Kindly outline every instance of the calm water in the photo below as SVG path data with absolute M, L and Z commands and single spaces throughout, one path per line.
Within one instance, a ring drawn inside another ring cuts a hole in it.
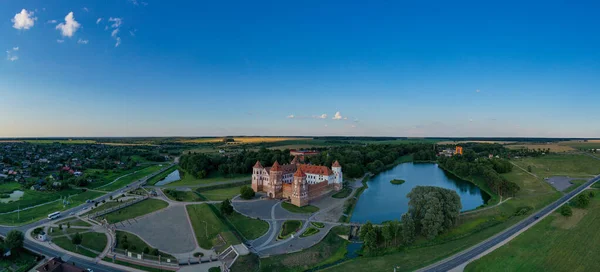
M 455 190 L 461 198 L 463 211 L 474 209 L 483 204 L 489 199 L 488 195 L 473 184 L 467 181 L 462 180 L 455 176 L 442 170 L 437 164 L 427 163 L 403 163 L 390 170 L 383 172 L 372 178 L 368 182 L 368 187 L 362 194 L 359 199 L 351 218 L 351 222 L 363 222 L 370 221 L 374 223 L 379 223 L 389 220 L 400 219 L 401 215 L 407 212 L 409 199 L 405 196 L 417 185 L 429 186 L 435 186 Z M 389 182 L 393 179 L 402 179 L 406 181 L 403 185 L 394 185 Z
M 0 199 L 0 203 L 7 203 L 11 201 L 16 201 L 20 199 L 24 194 L 24 192 L 19 190 L 15 190 L 10 194 L 9 198 Z
M 159 186 L 168 184 L 181 179 L 180 177 L 179 170 L 175 170 L 163 179 L 156 183 L 156 186 Z

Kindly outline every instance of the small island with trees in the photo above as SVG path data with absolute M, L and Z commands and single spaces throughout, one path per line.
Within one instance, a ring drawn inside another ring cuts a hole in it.
M 394 179 L 389 182 L 392 184 L 399 185 L 405 183 L 405 180 L 401 179 Z

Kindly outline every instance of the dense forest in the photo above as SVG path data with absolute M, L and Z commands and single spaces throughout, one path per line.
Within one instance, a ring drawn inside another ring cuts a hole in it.
M 342 165 L 345 177 L 352 178 L 362 177 L 367 172 L 378 173 L 386 169 L 402 156 L 414 154 L 414 160 L 425 161 L 435 160 L 435 148 L 433 144 L 372 145 L 359 145 L 319 148 L 321 152 L 317 155 L 306 157 L 306 162 L 315 165 L 325 165 L 330 167 L 336 159 Z M 214 172 L 218 172 L 223 175 L 238 174 L 250 174 L 253 166 L 257 160 L 264 166 L 271 166 L 275 160 L 283 164 L 288 163 L 293 159 L 289 154 L 289 150 L 272 150 L 261 148 L 258 152 L 245 150 L 237 154 L 230 156 L 211 155 L 196 153 L 188 153 L 181 157 L 180 165 L 187 172 L 198 178 L 203 178 Z
M 437 162 L 445 169 L 451 171 L 461 177 L 482 177 L 488 186 L 493 192 L 502 196 L 513 196 L 521 189 L 518 185 L 505 179 L 500 174 L 512 171 L 512 164 L 507 160 L 499 158 L 488 158 L 481 154 L 490 153 L 489 150 L 466 149 L 462 155 L 449 157 L 440 157 Z M 478 154 L 473 150 L 478 150 L 480 154 Z

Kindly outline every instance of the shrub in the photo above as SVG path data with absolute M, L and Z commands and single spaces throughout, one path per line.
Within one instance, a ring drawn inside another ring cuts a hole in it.
M 563 205 L 559 210 L 561 214 L 562 215 L 568 217 L 572 216 L 572 208 L 568 205 Z
M 138 249 L 137 248 L 135 245 L 131 245 L 130 249 L 133 251 Z
M 203 257 L 205 255 L 201 252 L 197 252 L 193 253 L 193 256 L 197 258 L 199 257 Z
M 150 254 L 154 256 L 158 256 L 159 254 L 159 250 L 157 248 L 153 248 L 150 253 Z
M 212 272 L 221 272 L 221 268 L 219 267 L 212 267 L 207 271 Z
M 528 206 L 518 207 L 514 214 L 514 216 L 518 216 L 525 215 L 529 213 L 533 210 L 533 207 Z
M 148 247 L 146 247 L 143 249 L 143 253 L 145 254 L 149 254 L 150 250 Z
M 240 188 L 240 193 L 242 198 L 245 199 L 252 199 L 255 195 L 255 193 L 253 189 L 248 186 L 245 185 Z
M 587 194 L 580 194 L 574 198 L 572 202 L 573 204 L 573 206 L 580 208 L 585 208 L 589 205 L 590 201 L 589 195 Z

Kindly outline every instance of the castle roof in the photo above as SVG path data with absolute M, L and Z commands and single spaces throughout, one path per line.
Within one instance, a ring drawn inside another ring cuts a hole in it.
M 295 172 L 294 177 L 305 177 L 306 175 L 301 169 L 301 167 L 298 167 L 297 171 Z
M 338 161 L 337 159 L 333 164 L 332 167 L 341 167 L 341 166 Z
M 292 164 L 297 164 L 298 163 L 298 159 L 297 156 L 294 156 L 293 160 L 289 163 Z
M 252 167 L 255 168 L 263 168 L 263 167 L 260 162 L 260 161 L 257 160 L 256 164 Z
M 270 170 L 273 171 L 281 171 L 281 167 L 279 163 L 277 162 L 279 161 L 275 161 L 273 165 Z

